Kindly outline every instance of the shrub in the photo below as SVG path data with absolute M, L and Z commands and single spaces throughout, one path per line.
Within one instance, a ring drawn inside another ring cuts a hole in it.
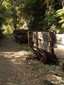
M 3 32 L 5 30 L 1 29 L 0 30 L 0 39 L 2 39 L 4 37 Z

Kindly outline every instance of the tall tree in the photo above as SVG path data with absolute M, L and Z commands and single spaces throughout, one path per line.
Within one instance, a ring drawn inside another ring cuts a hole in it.
M 23 9 L 23 10 L 25 17 L 29 19 L 29 23 L 31 24 L 30 27 L 30 29 L 32 25 L 32 28 L 36 30 L 37 29 L 41 29 L 42 25 L 41 27 L 42 23 L 43 18 L 44 20 L 44 16 L 46 9 L 46 4 L 42 6 L 42 3 L 45 1 L 43 0 L 30 0 L 26 3 L 25 4 L 25 5 Z M 27 16 L 28 15 L 30 16 Z

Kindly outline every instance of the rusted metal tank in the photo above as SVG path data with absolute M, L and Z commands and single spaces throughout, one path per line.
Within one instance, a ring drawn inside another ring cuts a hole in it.
M 14 35 L 16 42 L 22 42 L 20 43 L 28 42 L 27 35 L 27 31 L 29 30 L 25 30 L 17 29 L 18 30 L 14 30 Z

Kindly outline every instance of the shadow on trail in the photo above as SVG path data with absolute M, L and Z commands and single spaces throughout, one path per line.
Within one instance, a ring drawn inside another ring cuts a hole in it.
M 21 83 L 26 83 L 22 80 L 25 74 L 23 73 L 25 73 L 24 70 L 23 65 L 25 68 L 25 64 L 24 62 L 24 66 L 22 60 L 23 56 L 27 56 L 23 53 L 21 56 L 20 51 L 24 52 L 23 51 L 23 48 L 18 44 L 16 43 L 14 38 L 13 35 L 8 35 L 2 40 L 0 40 L 0 85 L 24 85 Z
M 19 85 L 20 84 L 21 85 L 20 77 L 21 73 L 23 76 L 23 73 L 19 72 L 18 69 L 20 66 L 21 65 L 13 64 L 13 62 L 11 62 L 11 59 L 3 57 L 4 56 L 0 56 L 0 85 Z M 19 76 L 18 77 L 18 75 L 19 75 Z
M 15 39 L 13 35 L 6 35 L 6 37 L 4 39 L 0 40 L 0 52 L 17 52 L 23 50 L 23 44 L 21 47 L 17 42 L 16 44 Z
M 10 36 L 6 36 L 6 38 L 0 42 L 0 85 L 46 85 L 42 83 L 43 79 L 43 75 L 42 77 L 40 73 L 39 75 L 39 70 L 37 69 L 41 66 L 39 66 L 39 62 L 37 60 L 33 61 L 31 60 L 33 60 L 32 57 L 30 61 L 28 58 L 30 55 L 30 57 L 35 55 L 31 53 L 33 52 L 31 52 L 25 51 L 22 46 L 23 45 L 19 46 L 18 45 L 15 41 L 13 35 Z

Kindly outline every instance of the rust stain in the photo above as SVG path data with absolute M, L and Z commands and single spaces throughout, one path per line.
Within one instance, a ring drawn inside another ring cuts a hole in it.
M 45 0 L 42 4 L 42 6 L 48 2 L 50 0 Z

